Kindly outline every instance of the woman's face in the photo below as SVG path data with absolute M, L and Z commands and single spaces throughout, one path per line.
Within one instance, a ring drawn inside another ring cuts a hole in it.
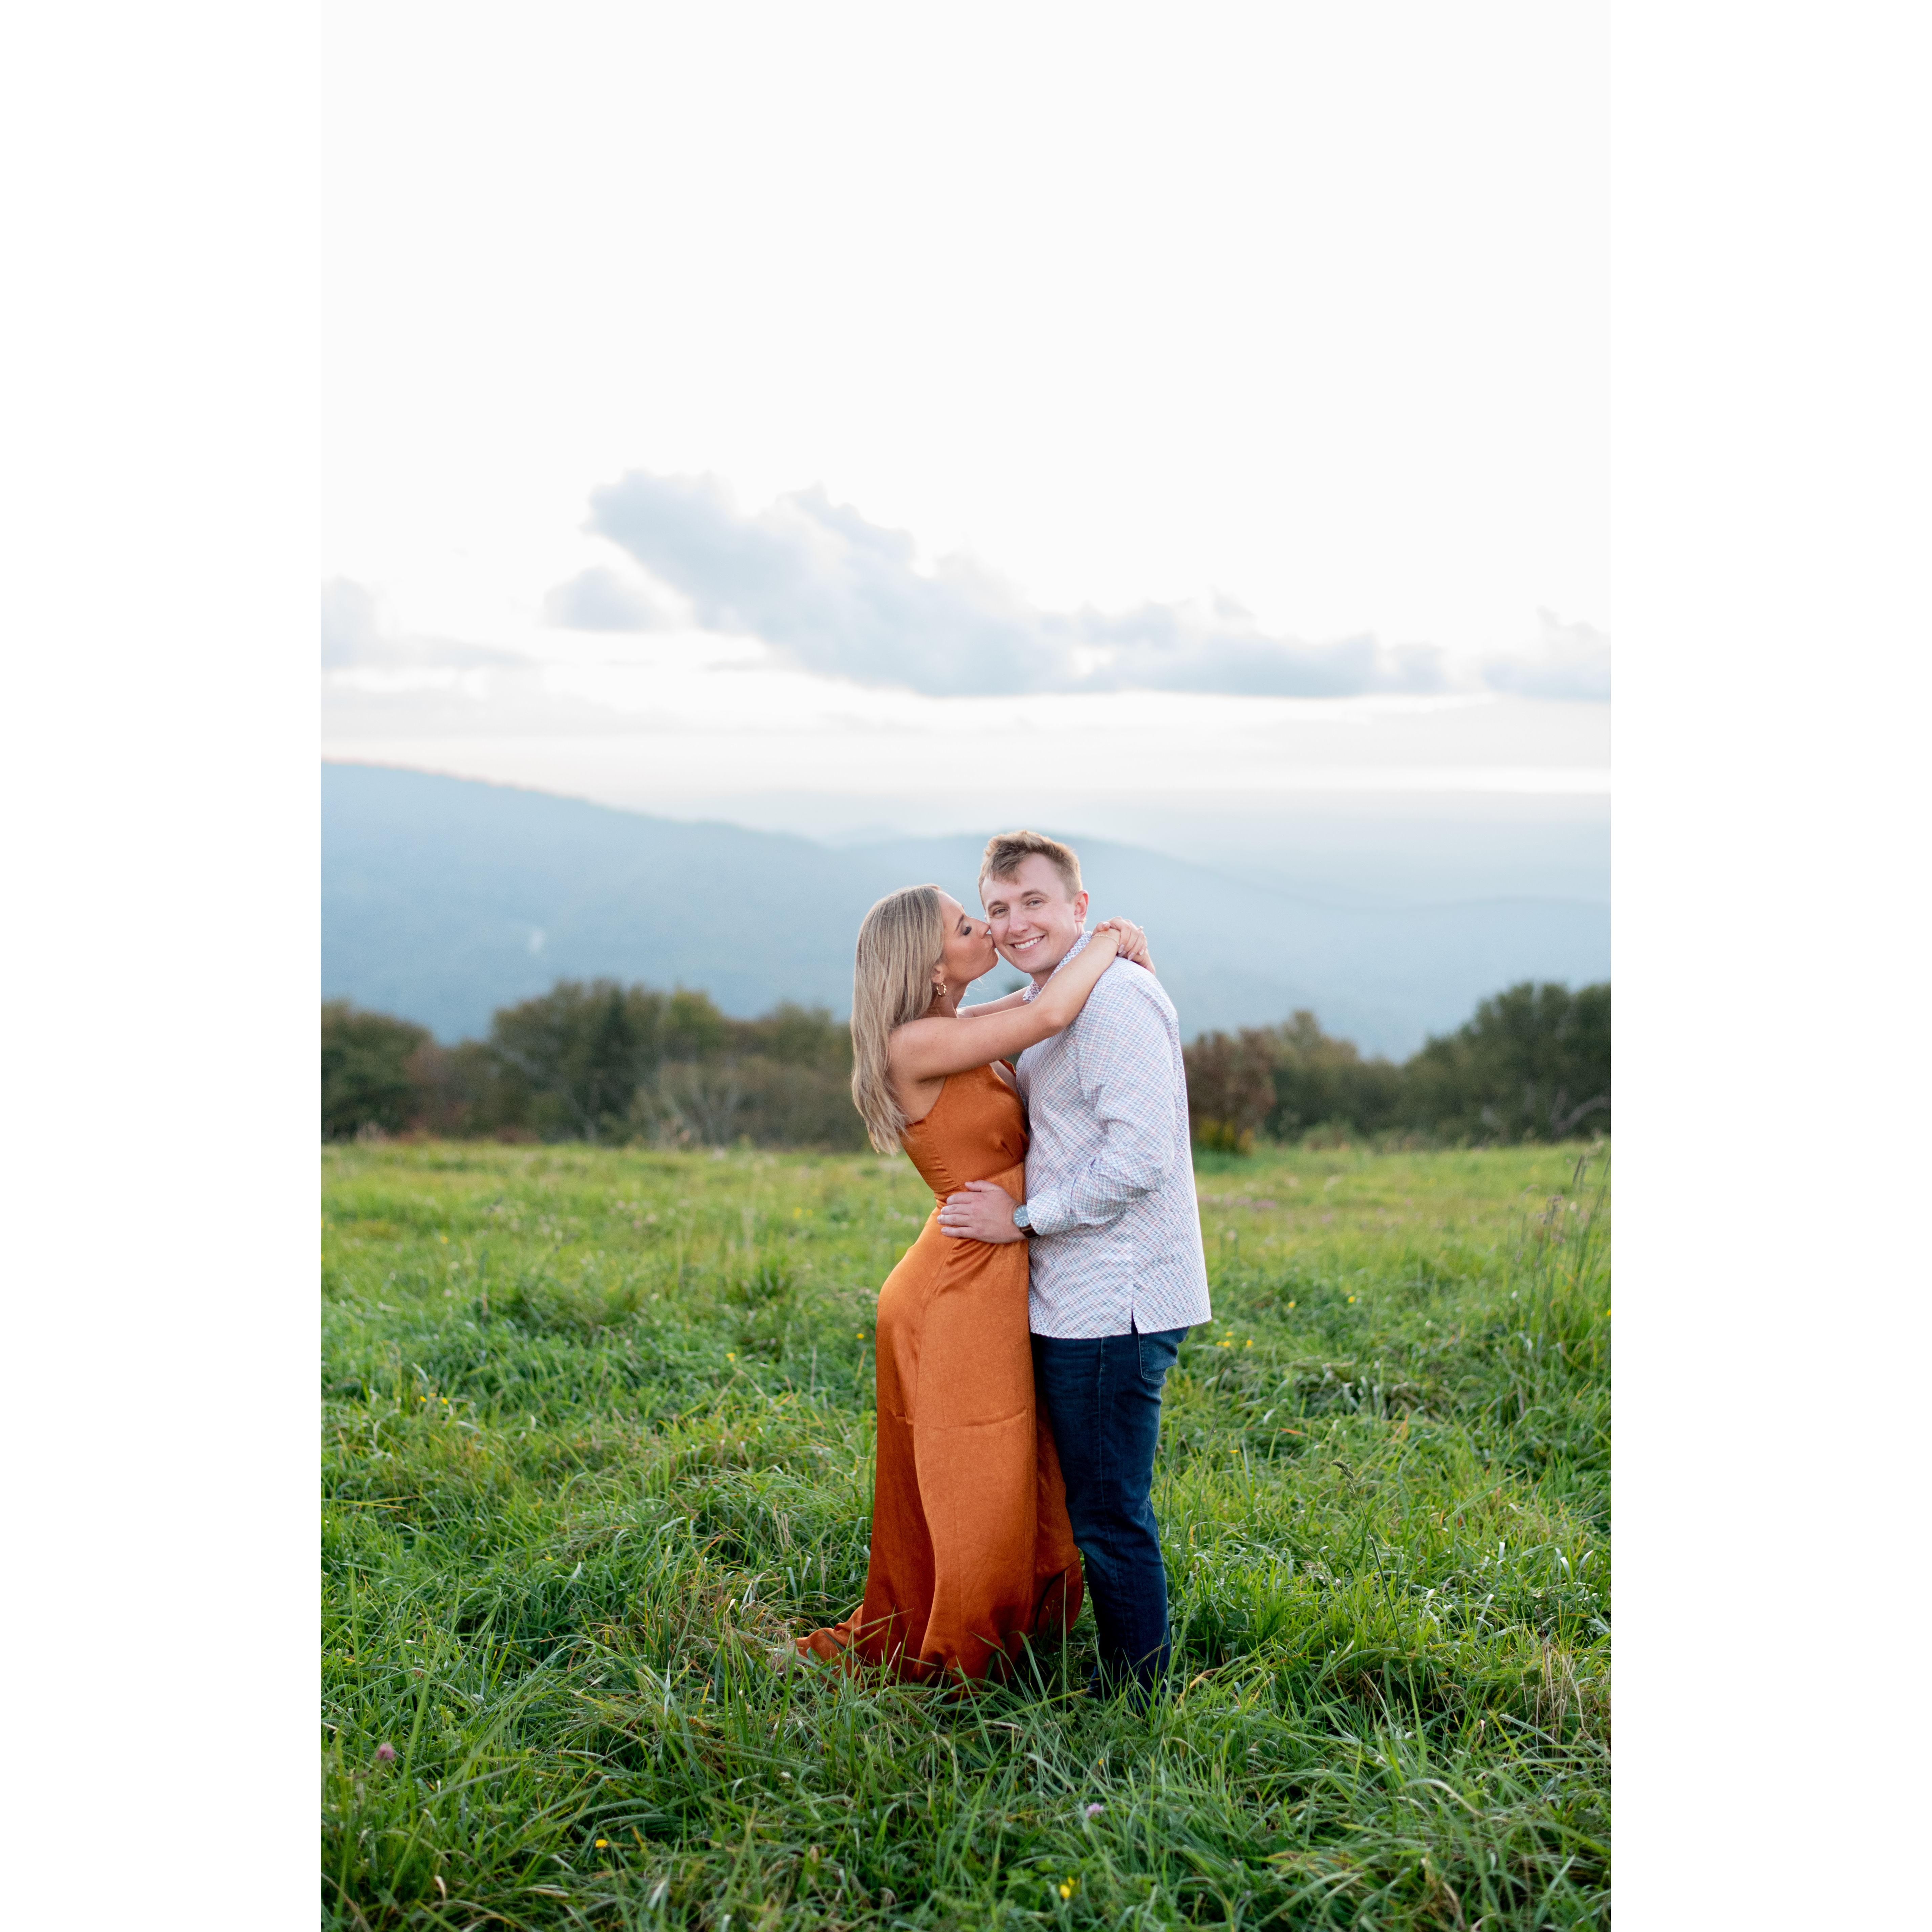
M 972 918 L 958 902 L 942 891 L 938 894 L 946 926 L 946 938 L 939 964 L 950 986 L 962 989 L 992 968 L 998 961 L 987 922 Z

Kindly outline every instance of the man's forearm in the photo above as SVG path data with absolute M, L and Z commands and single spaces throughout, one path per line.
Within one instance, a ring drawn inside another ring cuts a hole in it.
M 1109 1142 L 1071 1181 L 1030 1192 L 1028 1205 L 1031 1226 L 1036 1234 L 1047 1235 L 1080 1226 L 1105 1226 L 1119 1217 L 1130 1204 L 1160 1187 L 1166 1176 L 1166 1165 L 1141 1136 L 1130 1148 L 1114 1146 L 1110 1133 Z

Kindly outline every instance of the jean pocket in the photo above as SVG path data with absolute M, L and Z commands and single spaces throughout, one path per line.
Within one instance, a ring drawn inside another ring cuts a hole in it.
M 1156 1394 L 1161 1390 L 1167 1373 L 1178 1358 L 1180 1333 L 1168 1331 L 1148 1334 L 1136 1332 L 1139 1373 L 1144 1384 Z

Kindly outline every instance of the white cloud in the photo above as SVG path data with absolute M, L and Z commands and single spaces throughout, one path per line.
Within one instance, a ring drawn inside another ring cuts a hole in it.
M 326 670 L 376 661 L 381 654 L 374 598 L 366 589 L 350 580 L 338 577 L 324 582 L 321 592 L 321 662 Z
M 1538 610 L 1541 645 L 1536 652 L 1526 656 L 1490 657 L 1482 666 L 1484 682 L 1493 689 L 1525 697 L 1581 700 L 1607 700 L 1610 695 L 1610 640 L 1606 634 L 1586 622 L 1564 623 L 1550 610 Z
M 320 597 L 320 656 L 323 672 L 339 676 L 359 668 L 483 670 L 494 667 L 529 668 L 532 662 L 527 655 L 495 646 L 442 638 L 397 635 L 382 623 L 376 598 L 364 586 L 346 577 L 336 577 L 322 583 Z
M 1223 598 L 1195 604 L 1144 603 L 1121 613 L 1046 611 L 972 556 L 955 554 L 923 568 L 911 536 L 877 525 L 816 488 L 781 496 L 761 512 L 742 513 L 718 478 L 663 476 L 637 470 L 592 494 L 591 525 L 688 602 L 698 624 L 710 630 L 757 636 L 783 662 L 818 674 L 936 694 L 1167 690 L 1312 698 L 1438 691 L 1445 686 L 1443 652 L 1426 644 L 1388 647 L 1366 634 L 1322 645 L 1267 634 L 1247 610 Z M 608 572 L 587 572 L 551 592 L 546 608 L 584 628 L 656 628 L 614 621 L 614 614 L 650 605 Z
M 543 607 L 546 620 L 558 627 L 580 630 L 632 633 L 655 632 L 670 628 L 674 620 L 646 585 L 602 566 L 587 568 L 547 592 Z

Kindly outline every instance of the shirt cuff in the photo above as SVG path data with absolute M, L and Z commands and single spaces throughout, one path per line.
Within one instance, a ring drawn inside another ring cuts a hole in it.
M 1030 1195 L 1027 1204 L 1030 1228 L 1036 1234 L 1047 1234 L 1060 1232 L 1073 1223 L 1062 1190 L 1052 1189 Z

